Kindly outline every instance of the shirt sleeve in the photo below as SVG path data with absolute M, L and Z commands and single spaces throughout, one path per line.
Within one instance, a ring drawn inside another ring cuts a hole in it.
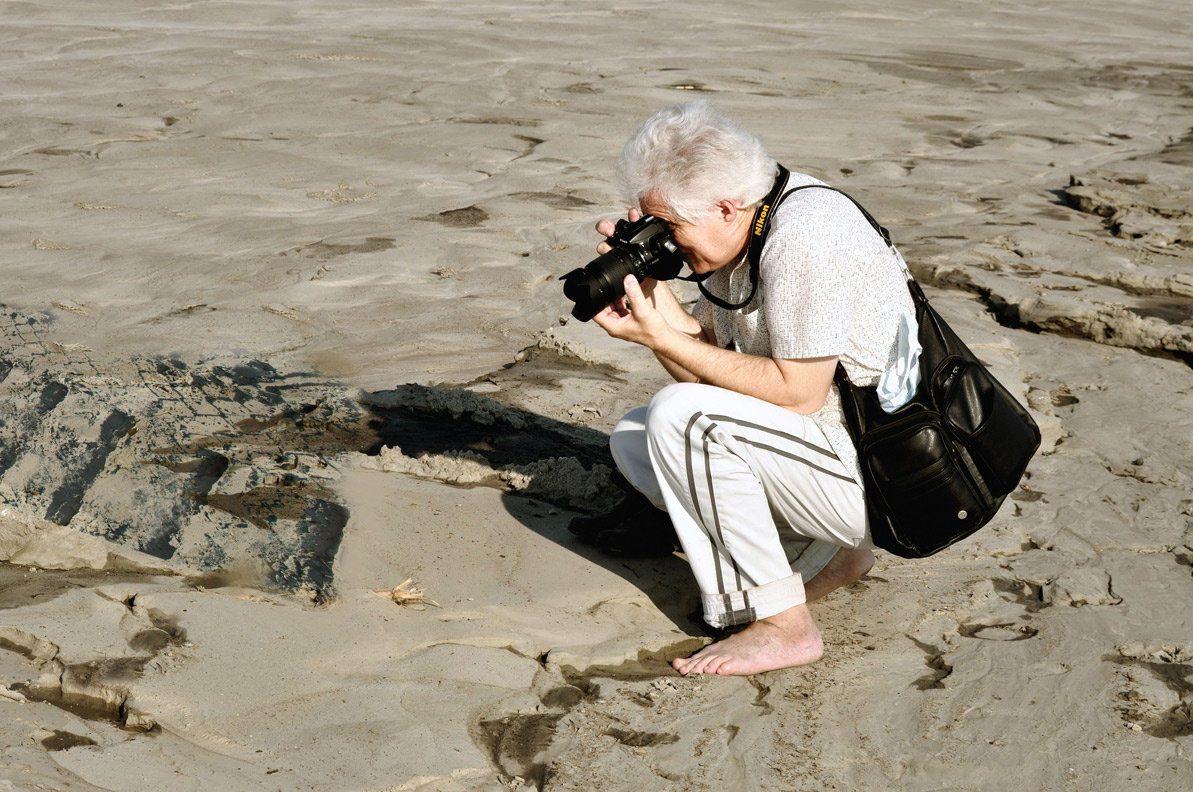
M 765 288 L 765 319 L 773 357 L 795 359 L 838 356 L 846 351 L 853 322 L 863 257 L 868 253 L 864 242 L 873 231 L 865 219 L 846 197 L 827 191 L 816 191 L 819 195 L 795 196 L 781 207 L 767 240 L 760 263 L 760 275 Z

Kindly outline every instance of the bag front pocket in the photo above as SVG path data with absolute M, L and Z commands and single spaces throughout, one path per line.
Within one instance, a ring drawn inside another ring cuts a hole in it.
M 946 430 L 935 416 L 921 411 L 869 435 L 859 453 L 865 475 L 868 498 L 874 498 L 880 510 L 888 519 L 894 536 L 916 536 L 915 543 L 944 546 L 974 530 L 985 521 L 996 504 L 977 487 L 953 452 Z
M 950 375 L 940 407 L 941 412 L 954 434 L 968 449 L 986 484 L 995 497 L 1005 495 L 1016 487 L 1027 465 L 1040 443 L 1039 431 L 1031 417 L 1005 388 L 982 365 L 967 362 L 959 364 Z

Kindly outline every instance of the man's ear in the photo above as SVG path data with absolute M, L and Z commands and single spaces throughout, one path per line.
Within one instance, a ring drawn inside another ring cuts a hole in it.
M 714 210 L 721 221 L 728 223 L 735 222 L 742 210 L 736 201 L 729 199 L 723 199 L 714 204 Z

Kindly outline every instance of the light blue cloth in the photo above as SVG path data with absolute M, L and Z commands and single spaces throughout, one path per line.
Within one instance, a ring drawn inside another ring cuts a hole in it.
M 882 407 L 887 413 L 892 413 L 905 404 L 915 395 L 920 380 L 919 361 L 922 348 L 918 340 L 918 324 L 913 314 L 903 313 L 900 318 L 896 341 L 897 351 L 897 358 L 893 366 L 882 374 L 877 384 L 877 394 Z

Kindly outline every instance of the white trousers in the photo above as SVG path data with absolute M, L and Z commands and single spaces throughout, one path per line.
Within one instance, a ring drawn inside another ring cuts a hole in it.
M 806 602 L 803 584 L 824 567 L 840 547 L 868 546 L 863 489 L 836 456 L 815 421 L 767 402 L 717 387 L 684 383 L 665 386 L 648 406 L 631 411 L 616 425 L 609 442 L 613 458 L 626 479 L 656 505 L 667 510 L 701 591 L 705 620 L 716 628 L 752 622 Z

